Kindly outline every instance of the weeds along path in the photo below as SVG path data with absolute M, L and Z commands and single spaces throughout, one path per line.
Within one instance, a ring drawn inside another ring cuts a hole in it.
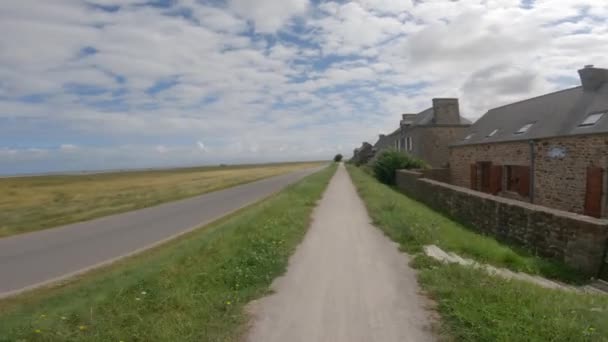
M 432 319 L 428 300 L 420 294 L 414 271 L 408 265 L 408 257 L 399 251 L 396 244 L 392 242 L 371 224 L 365 208 L 355 189 L 345 168 L 341 164 L 314 213 L 310 229 L 291 259 L 287 273 L 273 283 L 274 294 L 251 303 L 252 325 L 247 338 L 250 342 L 299 341 L 313 342 L 318 341 L 350 342 L 363 341 L 432 341 L 434 337 L 431 331 Z

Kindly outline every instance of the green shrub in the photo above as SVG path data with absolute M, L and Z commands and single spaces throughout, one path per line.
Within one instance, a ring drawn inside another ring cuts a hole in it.
M 373 164 L 373 168 L 374 176 L 381 182 L 390 185 L 395 185 L 395 171 L 399 169 L 416 169 L 425 168 L 426 164 L 421 160 L 409 155 L 393 150 L 388 150 L 380 153 L 380 154 Z
M 342 160 L 343 156 L 341 154 L 337 154 L 336 156 L 335 154 L 334 161 L 335 162 L 340 162 Z

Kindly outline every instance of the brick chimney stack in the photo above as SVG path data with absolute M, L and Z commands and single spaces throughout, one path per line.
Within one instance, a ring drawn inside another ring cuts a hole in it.
M 582 69 L 578 70 L 581 81 L 582 86 L 585 91 L 595 91 L 602 87 L 608 80 L 608 69 L 597 68 L 592 65 L 587 65 Z
M 459 103 L 457 98 L 434 98 L 432 101 L 434 114 L 433 123 L 440 125 L 455 125 L 460 124 L 460 120 Z

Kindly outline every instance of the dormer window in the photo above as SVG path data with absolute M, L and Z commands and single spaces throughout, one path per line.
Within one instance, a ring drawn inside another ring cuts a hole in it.
M 474 135 L 476 133 L 472 133 L 468 135 L 464 138 L 465 142 L 466 140 L 470 140 Z
M 517 131 L 513 134 L 517 134 L 517 135 L 526 133 L 534 124 L 534 122 L 530 123 L 529 123 L 523 126 Z
M 605 111 L 606 112 L 595 113 L 588 115 L 579 125 L 579 127 L 586 127 L 595 125 L 607 112 Z
M 498 131 L 498 129 L 494 129 L 493 131 L 489 133 L 486 137 L 489 137 L 487 138 L 494 136 Z

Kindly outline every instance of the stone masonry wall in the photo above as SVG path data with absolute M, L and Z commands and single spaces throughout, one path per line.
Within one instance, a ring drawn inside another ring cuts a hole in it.
M 608 135 L 588 135 L 540 140 L 536 145 L 536 157 L 534 177 L 535 181 L 535 194 L 534 203 L 550 207 L 577 213 L 583 213 L 586 193 L 587 170 L 588 166 L 598 166 L 608 171 Z M 604 192 L 606 192 L 606 182 L 604 182 Z
M 586 135 L 541 139 L 535 142 L 534 193 L 534 203 L 553 208 L 579 213 L 583 213 L 585 200 L 587 166 L 599 166 L 608 171 L 608 135 L 603 135 Z M 450 176 L 452 184 L 464 187 L 470 188 L 470 164 L 480 161 L 489 161 L 496 165 L 521 165 L 530 166 L 530 148 L 528 142 L 511 142 L 462 146 L 455 146 L 450 148 Z M 502 193 L 503 196 L 514 198 L 513 194 Z
M 487 194 L 461 187 L 423 178 L 421 172 L 399 170 L 396 175 L 397 187 L 409 196 L 452 218 L 460 223 L 481 233 L 493 236 L 500 240 L 521 246 L 540 256 L 554 259 L 593 276 L 598 275 L 608 239 L 608 220 L 597 219 L 541 206 Z
M 434 168 L 446 167 L 449 161 L 449 151 L 448 146 L 454 142 L 462 139 L 469 126 L 415 126 L 404 131 L 400 137 L 412 136 L 413 146 L 413 151 L 407 151 L 418 158 L 422 159 Z

